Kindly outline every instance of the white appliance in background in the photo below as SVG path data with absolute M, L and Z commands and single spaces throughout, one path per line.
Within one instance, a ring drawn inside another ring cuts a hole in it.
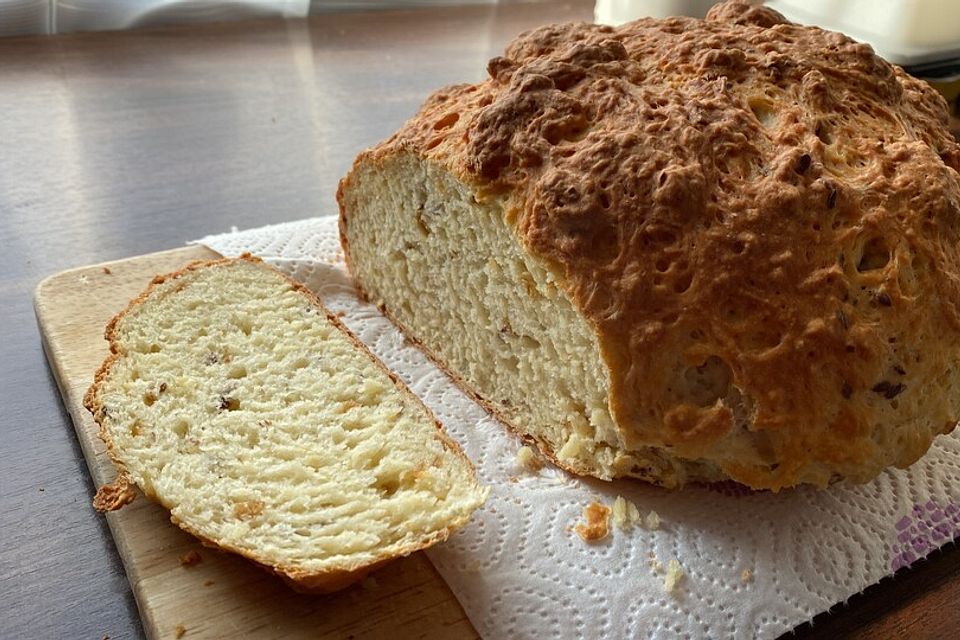
M 311 14 L 331 12 L 369 10 L 376 9 L 396 9 L 440 7 L 461 5 L 496 4 L 503 0 L 311 0 L 310 10 Z M 537 0 L 519 0 L 523 2 L 529 2 Z
M 718 0 L 597 0 L 595 4 L 595 22 L 603 24 L 618 25 L 639 18 L 646 17 L 661 18 L 680 15 L 700 18 L 704 17 L 709 9 Z
M 0 0 L 0 37 L 33 34 L 47 34 L 51 33 L 50 27 L 52 11 L 51 0 Z
M 764 4 L 784 14 L 789 20 L 845 33 L 857 40 L 871 44 L 877 53 L 889 61 L 905 66 L 909 66 L 960 57 L 960 0 L 766 0 Z M 662 17 L 674 15 L 704 16 L 716 0 L 597 0 L 595 4 L 595 19 L 597 23 L 618 24 L 642 17 Z
M 307 16 L 311 0 L 47 0 L 52 2 L 54 8 L 51 27 L 52 33 L 111 30 L 199 22 L 208 22 L 269 17 L 295 18 Z
M 857 40 L 869 43 L 879 55 L 892 62 L 905 66 L 909 66 L 960 57 L 960 0 L 842 0 L 769 0 L 764 4 L 779 11 L 792 21 L 819 26 L 825 29 L 843 32 Z

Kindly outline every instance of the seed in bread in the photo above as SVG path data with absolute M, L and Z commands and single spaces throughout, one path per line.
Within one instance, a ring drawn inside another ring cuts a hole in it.
M 107 327 L 111 351 L 85 398 L 118 471 L 118 481 L 98 492 L 96 507 L 110 510 L 124 505 L 134 497 L 133 485 L 170 510 L 171 520 L 206 543 L 240 554 L 283 577 L 300 590 L 329 591 L 344 587 L 385 562 L 441 541 L 465 524 L 487 494 L 476 480 L 472 466 L 425 406 L 374 358 L 310 292 L 254 258 L 199 263 L 158 279 Z
M 435 93 L 393 137 L 360 155 L 338 190 L 344 254 L 358 287 L 491 412 L 567 470 L 600 478 L 635 477 L 669 487 L 728 479 L 773 490 L 805 483 L 822 487 L 841 478 L 865 483 L 891 464 L 903 468 L 922 456 L 936 436 L 954 428 L 960 413 L 960 150 L 947 129 L 947 105 L 937 92 L 843 35 L 788 23 L 775 11 L 732 0 L 716 5 L 706 18 L 644 19 L 618 27 L 587 24 L 549 25 L 523 34 L 490 62 L 485 82 L 450 86 Z

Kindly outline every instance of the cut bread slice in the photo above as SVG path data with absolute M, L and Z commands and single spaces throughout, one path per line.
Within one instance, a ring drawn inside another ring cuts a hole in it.
M 328 592 L 347 586 L 380 564 L 441 541 L 466 522 L 488 493 L 477 481 L 471 464 L 426 406 L 374 357 L 308 290 L 253 257 L 198 263 L 158 278 L 106 327 L 111 351 L 85 397 L 119 473 L 115 482 L 100 489 L 94 505 L 103 511 L 121 507 L 135 496 L 132 484 L 171 511 L 171 520 L 206 543 L 239 554 L 284 577 L 300 590 Z

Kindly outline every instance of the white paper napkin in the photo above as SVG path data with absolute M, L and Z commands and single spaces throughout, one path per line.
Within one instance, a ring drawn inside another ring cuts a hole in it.
M 486 638 L 774 638 L 955 538 L 960 532 L 960 435 L 941 436 L 929 453 L 907 471 L 890 470 L 866 486 L 836 485 L 823 492 L 805 488 L 778 493 L 754 493 L 732 484 L 670 492 L 630 481 L 607 483 L 576 478 L 549 466 L 534 474 L 520 469 L 515 461 L 520 442 L 471 400 L 404 338 L 375 308 L 357 299 L 342 260 L 334 217 L 325 217 L 208 237 L 197 241 L 229 257 L 250 250 L 312 288 L 334 312 L 344 312 L 343 321 L 433 409 L 477 466 L 482 481 L 493 488 L 489 499 L 465 530 L 427 552 L 479 632 Z M 641 517 L 655 511 L 662 523 L 655 529 L 640 525 L 626 531 L 614 528 L 602 542 L 586 543 L 574 530 L 585 506 L 594 501 L 611 505 L 621 495 L 638 505 Z M 670 561 L 676 560 L 683 575 L 672 593 L 664 587 Z

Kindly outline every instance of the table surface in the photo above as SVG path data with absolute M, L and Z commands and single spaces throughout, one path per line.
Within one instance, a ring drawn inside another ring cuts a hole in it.
M 439 84 L 482 79 L 486 63 L 514 34 L 545 21 L 591 18 L 592 3 L 578 1 L 465 7 L 417 11 L 326 14 L 306 21 L 241 23 L 141 31 L 0 40 L 0 337 L 0 579 L 0 638 L 138 638 L 143 633 L 127 581 L 105 523 L 90 507 L 93 488 L 71 425 L 42 351 L 31 303 L 32 290 L 43 277 L 67 268 L 171 248 L 203 235 L 335 212 L 334 188 L 358 151 L 389 135 Z M 960 552 L 952 547 L 914 569 L 883 582 L 799 630 L 799 637 L 948 637 L 960 627 Z

